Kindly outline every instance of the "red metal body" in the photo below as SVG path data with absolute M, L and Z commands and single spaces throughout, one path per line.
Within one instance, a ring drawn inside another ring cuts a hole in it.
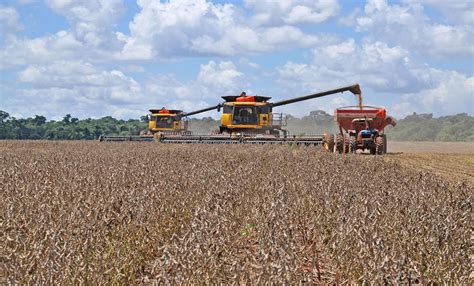
M 372 107 L 370 106 L 348 106 L 346 107 L 342 107 L 335 110 L 335 119 L 341 129 L 347 132 L 355 129 L 352 123 L 354 119 L 359 119 L 361 118 L 372 119 L 367 121 L 370 129 L 376 129 L 382 131 L 387 125 L 391 125 L 395 126 L 395 120 L 390 117 L 387 117 L 385 108 Z

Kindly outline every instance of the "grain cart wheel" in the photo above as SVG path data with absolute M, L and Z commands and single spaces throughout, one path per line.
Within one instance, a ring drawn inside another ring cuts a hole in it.
M 357 138 L 354 136 L 350 136 L 349 141 L 349 152 L 355 154 L 357 150 Z
M 384 133 L 382 136 L 383 136 L 383 140 L 384 152 L 383 150 L 384 154 L 386 154 L 388 149 L 387 144 L 387 137 Z
M 334 152 L 341 153 L 339 154 L 343 153 L 344 149 L 344 139 L 343 135 L 339 134 L 338 133 L 335 137 L 334 144 Z
M 332 134 L 324 134 L 323 139 L 324 148 L 328 151 L 330 152 L 334 152 L 334 135 Z
M 371 155 L 375 155 L 376 153 L 376 148 L 374 145 L 372 148 L 371 146 L 369 150 Z
M 342 153 L 349 153 L 350 151 L 350 143 L 349 139 L 350 140 L 349 136 L 345 135 L 344 138 L 344 152 Z
M 375 146 L 376 153 L 377 155 L 381 155 L 384 154 L 384 141 L 382 136 L 378 136 L 376 139 Z

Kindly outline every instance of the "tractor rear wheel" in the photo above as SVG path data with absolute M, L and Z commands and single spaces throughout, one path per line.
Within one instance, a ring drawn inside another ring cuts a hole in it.
M 349 152 L 355 154 L 357 150 L 357 138 L 354 136 L 350 136 L 349 141 Z
M 344 138 L 342 134 L 338 134 L 335 136 L 334 145 L 334 150 L 335 154 L 336 152 L 342 154 L 344 150 Z
M 376 139 L 375 145 L 376 153 L 377 155 L 381 155 L 384 154 L 384 149 L 385 151 L 383 136 L 378 136 Z
M 334 134 L 324 134 L 323 139 L 324 148 L 328 151 L 330 152 L 334 152 Z

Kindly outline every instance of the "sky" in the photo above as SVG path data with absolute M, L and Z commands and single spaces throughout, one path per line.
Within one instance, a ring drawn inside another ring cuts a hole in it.
M 401 0 L 397 1 L 375 0 L 214 0 L 44 0 L 0 0 L 0 109 L 16 117 L 43 115 L 50 119 L 58 119 L 69 113 L 78 118 L 98 118 L 109 115 L 121 119 L 136 118 L 148 113 L 148 109 L 164 107 L 191 111 L 222 102 L 221 96 L 240 94 L 243 90 L 249 94 L 271 96 L 273 100 L 280 100 L 359 83 L 363 92 L 364 104 L 385 107 L 391 115 L 400 118 L 413 113 L 430 113 L 440 116 L 462 113 L 474 115 L 474 0 Z M 331 113 L 338 107 L 356 104 L 356 99 L 350 92 L 283 106 L 273 110 L 301 117 L 318 108 Z M 217 110 L 197 116 L 218 116 Z

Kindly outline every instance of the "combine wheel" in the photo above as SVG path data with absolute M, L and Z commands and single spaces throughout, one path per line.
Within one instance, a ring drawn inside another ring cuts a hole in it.
M 335 137 L 334 144 L 334 152 L 341 153 L 339 154 L 343 153 L 344 149 L 344 139 L 343 135 L 339 134 L 338 133 Z
M 355 154 L 357 150 L 357 138 L 354 136 L 350 136 L 349 141 L 349 152 Z
M 324 148 L 328 151 L 330 152 L 334 152 L 334 147 L 335 143 L 334 135 L 332 134 L 324 134 L 323 139 Z
M 377 155 L 381 155 L 385 153 L 384 152 L 385 149 L 383 136 L 378 136 L 376 139 L 375 146 L 375 150 Z

